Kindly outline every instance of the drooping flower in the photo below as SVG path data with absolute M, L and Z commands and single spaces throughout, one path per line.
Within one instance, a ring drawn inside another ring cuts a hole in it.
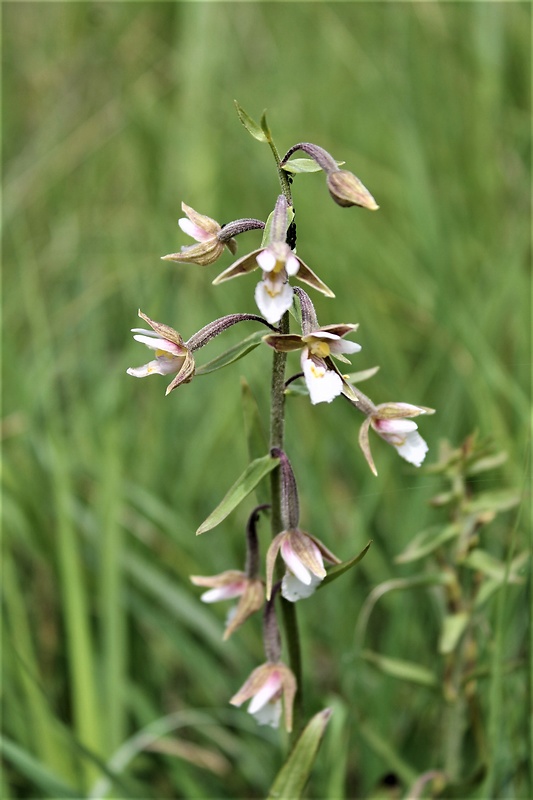
M 225 632 L 223 637 L 226 641 L 232 633 L 244 623 L 246 619 L 263 606 L 264 600 L 264 585 L 261 579 L 248 577 L 245 572 L 234 570 L 229 570 L 214 576 L 189 576 L 192 583 L 198 586 L 206 587 L 210 590 L 203 593 L 200 599 L 206 603 L 218 602 L 239 597 L 239 601 L 228 616 Z
M 301 361 L 302 368 L 312 404 L 323 402 L 330 402 L 343 391 L 343 379 L 332 361 L 331 355 L 345 362 L 344 354 L 351 354 L 361 351 L 361 346 L 355 342 L 344 341 L 344 337 L 357 329 L 358 325 L 348 324 L 338 324 L 318 328 L 304 335 L 286 334 L 274 334 L 265 336 L 264 341 L 275 349 L 286 352 L 302 348 Z
M 127 373 L 135 377 L 145 377 L 152 374 L 167 375 L 176 373 L 175 377 L 166 389 L 167 395 L 181 384 L 189 382 L 193 377 L 195 369 L 195 363 L 191 351 L 184 343 L 180 334 L 168 326 L 154 321 L 139 310 L 138 315 L 150 325 L 152 330 L 137 328 L 132 329 L 134 339 L 155 351 L 155 359 L 142 366 L 128 369 Z
M 212 284 L 216 285 L 228 280 L 246 274 L 259 268 L 263 271 L 262 280 L 257 286 L 255 292 L 255 300 L 263 316 L 272 324 L 276 324 L 290 307 L 293 299 L 293 289 L 289 282 L 289 277 L 295 276 L 301 281 L 313 287 L 327 296 L 334 297 L 333 293 L 294 252 L 286 242 L 286 236 L 288 220 L 288 206 L 284 195 L 279 195 L 268 229 L 267 241 L 264 246 L 242 257 L 216 277 Z
M 182 209 L 187 216 L 179 219 L 178 223 L 183 232 L 195 239 L 197 244 L 182 247 L 180 252 L 163 256 L 162 259 L 185 263 L 193 263 L 205 266 L 210 264 L 217 260 L 227 246 L 234 255 L 236 251 L 236 241 L 231 238 L 226 241 L 220 238 L 222 228 L 218 222 L 207 216 L 200 214 L 189 206 L 182 202 Z
M 267 600 L 271 596 L 275 563 L 279 552 L 288 570 L 288 574 L 282 583 L 282 595 L 292 602 L 310 596 L 327 574 L 324 565 L 324 559 L 330 563 L 337 564 L 341 562 L 324 544 L 314 537 L 298 529 L 294 528 L 283 531 L 274 538 L 267 553 L 266 560 Z
M 269 725 L 273 727 L 278 727 L 281 716 L 282 699 L 286 732 L 292 732 L 292 720 L 293 704 L 297 686 L 295 677 L 290 669 L 279 661 L 265 663 L 255 669 L 237 693 L 230 699 L 230 703 L 235 706 L 241 706 L 246 700 L 251 700 L 247 711 L 254 716 L 260 725 Z
M 368 433 L 370 426 L 382 438 L 394 447 L 400 456 L 410 463 L 418 467 L 422 464 L 428 449 L 427 444 L 418 432 L 417 425 L 411 418 L 424 414 L 433 414 L 435 409 L 399 402 L 401 403 L 386 403 L 376 406 L 374 411 L 367 416 L 360 430 L 359 441 L 362 450 L 373 473 L 377 475 L 377 471 L 371 454 Z

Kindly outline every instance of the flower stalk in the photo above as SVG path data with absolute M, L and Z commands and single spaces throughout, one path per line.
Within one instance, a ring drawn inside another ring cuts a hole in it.
M 282 597 L 280 598 L 285 639 L 287 645 L 289 666 L 296 680 L 297 689 L 294 704 L 293 732 L 297 735 L 303 725 L 302 665 L 301 658 L 301 648 L 297 617 L 295 604 Z M 274 351 L 272 365 L 270 425 L 270 450 L 283 450 L 284 442 L 285 402 L 285 372 L 287 353 Z M 279 465 L 271 474 L 270 482 L 271 498 L 271 531 L 273 540 L 283 529 L 283 522 L 281 480 L 281 469 Z M 285 311 L 280 324 L 280 332 L 287 334 L 289 330 L 289 314 Z

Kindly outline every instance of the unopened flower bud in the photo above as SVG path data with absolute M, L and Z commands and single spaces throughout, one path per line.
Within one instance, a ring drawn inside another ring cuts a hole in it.
M 346 170 L 336 170 L 328 173 L 327 180 L 327 185 L 331 196 L 336 203 L 343 207 L 358 206 L 366 208 L 370 210 L 377 210 L 379 207 L 371 194 L 357 177 L 352 173 Z

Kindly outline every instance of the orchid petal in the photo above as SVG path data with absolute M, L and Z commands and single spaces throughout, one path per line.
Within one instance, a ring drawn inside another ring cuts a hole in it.
M 341 377 L 335 372 L 326 368 L 325 364 L 318 364 L 314 359 L 306 358 L 302 360 L 302 366 L 306 383 L 312 404 L 317 404 L 321 402 L 330 402 L 341 393 L 343 385 Z

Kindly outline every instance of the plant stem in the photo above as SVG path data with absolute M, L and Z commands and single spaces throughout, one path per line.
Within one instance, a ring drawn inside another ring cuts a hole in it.
M 281 598 L 283 624 L 289 659 L 289 665 L 297 681 L 297 691 L 294 708 L 294 734 L 298 733 L 301 727 L 303 698 L 302 691 L 301 651 L 295 604 Z M 273 357 L 271 392 L 270 432 L 270 448 L 278 448 L 283 450 L 284 440 L 284 401 L 286 353 L 275 351 Z M 280 467 L 271 472 L 271 515 L 272 537 L 278 535 L 283 529 L 283 525 L 281 509 L 281 496 Z M 280 327 L 281 333 L 289 333 L 289 315 L 287 311 L 281 320 Z

